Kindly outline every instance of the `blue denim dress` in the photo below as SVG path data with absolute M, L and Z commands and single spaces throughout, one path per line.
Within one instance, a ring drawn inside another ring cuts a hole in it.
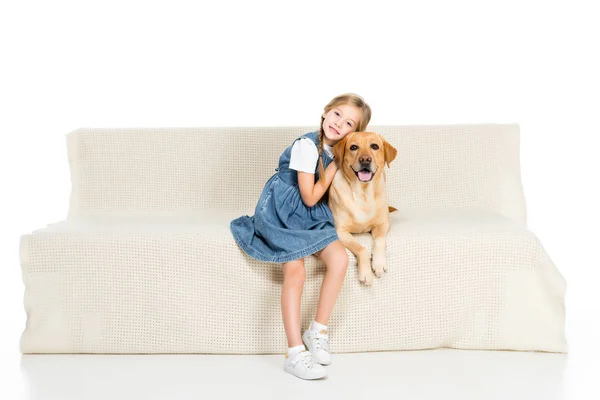
M 312 254 L 324 248 L 338 238 L 334 225 L 333 217 L 326 200 L 327 194 L 323 196 L 319 202 L 312 207 L 306 206 L 302 200 L 298 184 L 298 175 L 296 170 L 289 169 L 291 150 L 294 143 L 301 138 L 308 138 L 318 145 L 318 132 L 311 132 L 297 138 L 280 156 L 277 172 L 267 181 L 256 206 L 254 216 L 242 216 L 230 222 L 230 229 L 234 238 L 240 247 L 249 255 L 259 260 L 274 263 L 282 263 L 302 258 Z M 321 157 L 325 168 L 334 160 L 326 151 L 322 151 Z M 318 162 L 315 167 L 315 183 L 318 179 Z

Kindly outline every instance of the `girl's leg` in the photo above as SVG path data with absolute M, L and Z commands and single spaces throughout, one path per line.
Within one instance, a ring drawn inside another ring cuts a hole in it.
M 316 254 L 325 262 L 327 269 L 322 283 L 317 311 L 315 321 L 323 325 L 327 325 L 344 280 L 348 264 L 348 256 L 345 248 L 338 239 L 330 244 L 325 248 Z
M 304 264 L 304 259 L 300 259 L 284 263 L 283 268 L 284 278 L 281 297 L 281 304 L 283 321 L 288 343 L 288 347 L 298 346 L 303 344 L 301 337 L 301 296 L 306 275 Z

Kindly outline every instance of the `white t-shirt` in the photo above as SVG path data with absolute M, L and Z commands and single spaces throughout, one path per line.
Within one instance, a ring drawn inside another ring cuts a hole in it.
M 289 168 L 295 170 L 314 174 L 318 160 L 318 150 L 313 140 L 306 138 L 302 138 L 296 141 L 292 147 L 290 159 Z M 326 151 L 333 159 L 332 147 L 323 142 L 323 150 Z

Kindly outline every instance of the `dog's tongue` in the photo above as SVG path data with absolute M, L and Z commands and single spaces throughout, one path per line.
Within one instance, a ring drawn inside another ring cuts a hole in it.
M 362 170 L 364 171 L 359 171 L 358 174 L 359 180 L 365 182 L 370 180 L 372 176 L 372 172 Z

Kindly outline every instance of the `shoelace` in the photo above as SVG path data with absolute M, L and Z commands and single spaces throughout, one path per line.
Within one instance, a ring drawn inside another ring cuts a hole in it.
M 294 365 L 301 361 L 303 364 L 307 369 L 311 369 L 314 365 L 314 361 L 311 353 L 305 350 L 305 351 L 300 352 L 292 362 L 293 366 Z
M 323 334 L 319 333 L 316 333 L 310 336 L 315 342 L 315 350 L 318 350 L 323 349 L 329 352 L 330 347 L 329 346 L 328 335 Z

